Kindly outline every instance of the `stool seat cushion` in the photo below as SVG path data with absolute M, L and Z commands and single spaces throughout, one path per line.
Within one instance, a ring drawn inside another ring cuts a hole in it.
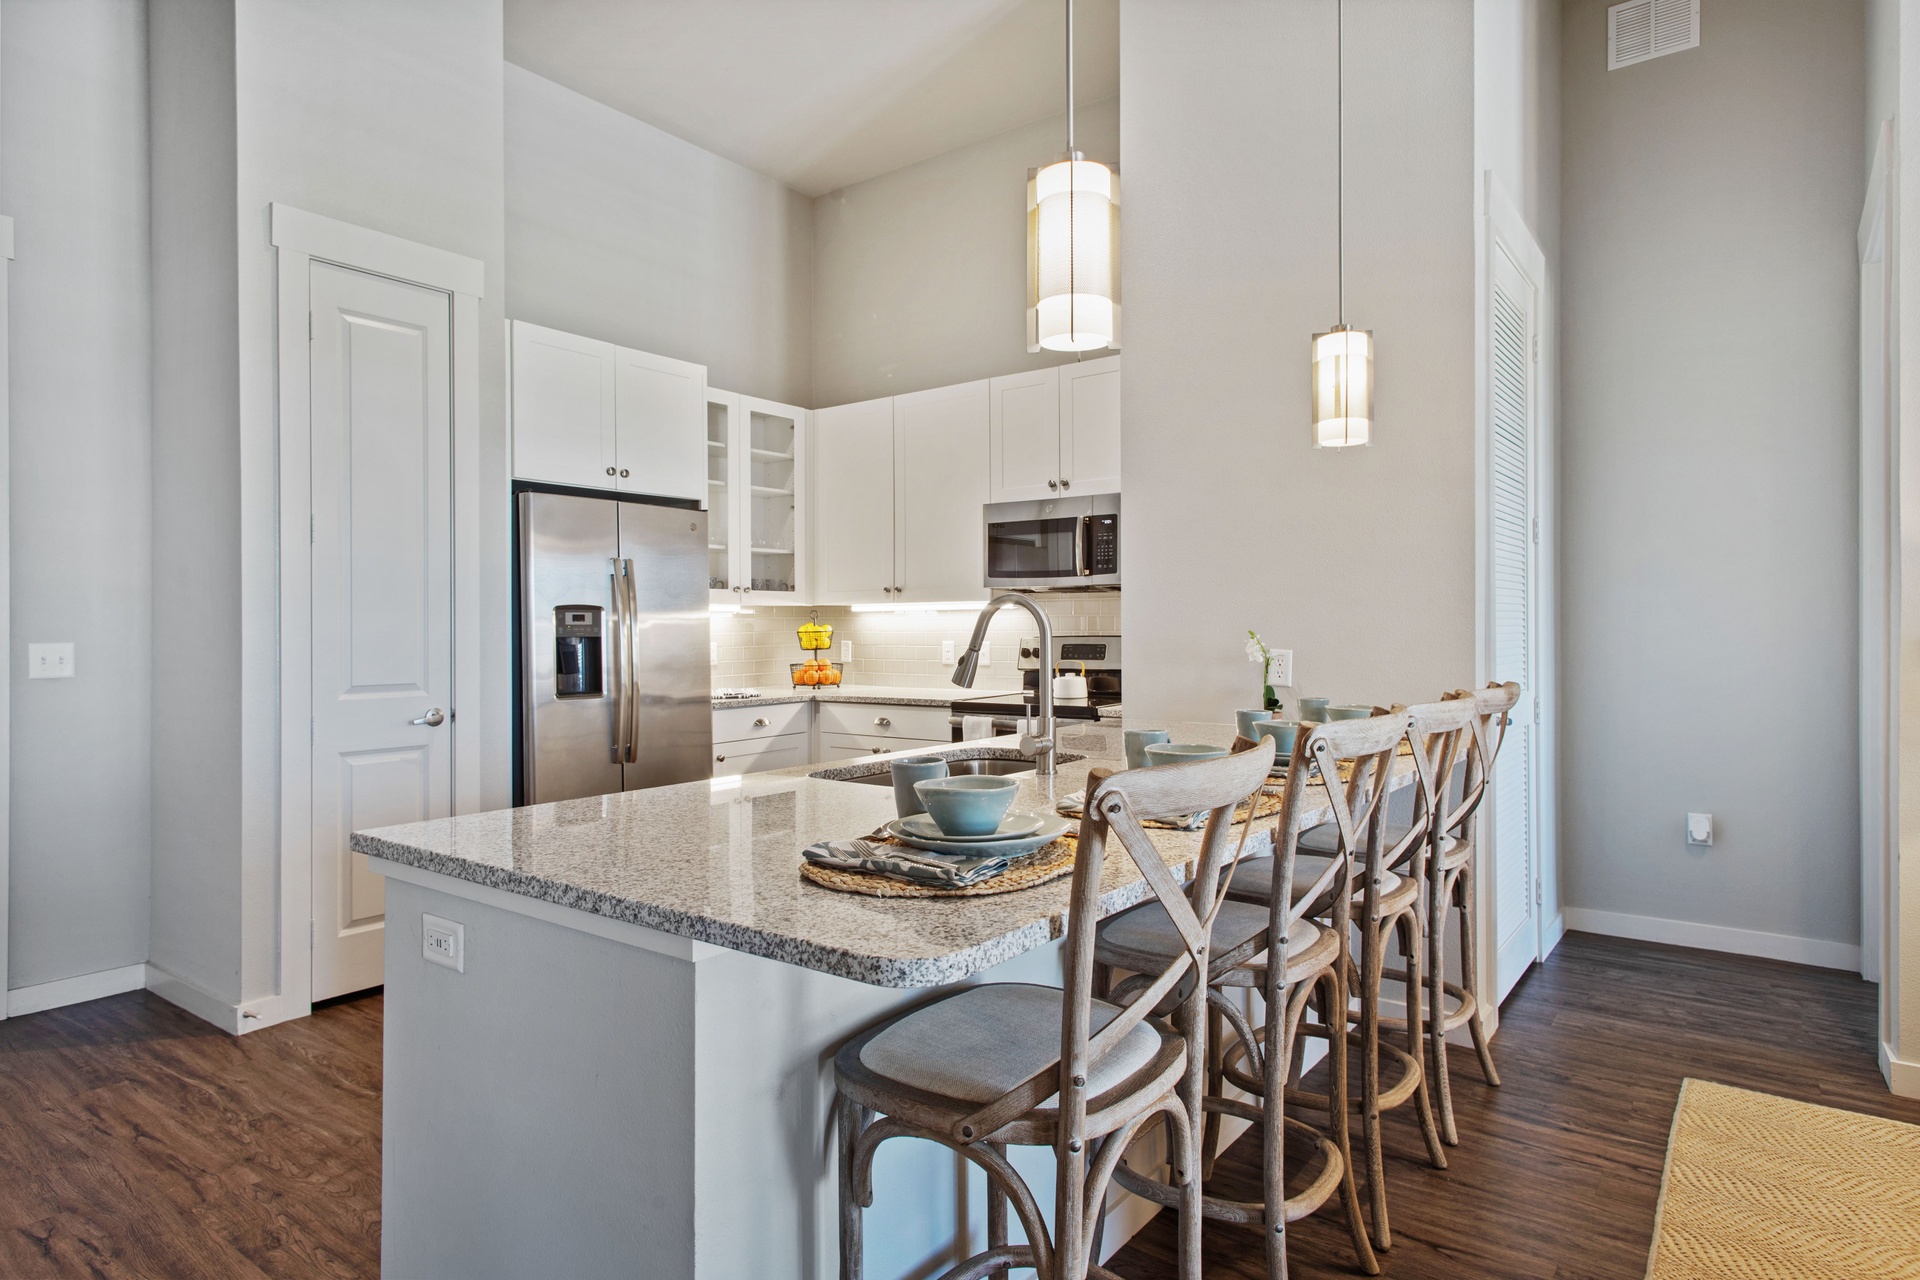
M 1236 896 L 1264 900 L 1270 898 L 1275 865 L 1272 856 L 1245 860 L 1237 864 L 1231 884 L 1231 892 Z M 1292 900 L 1297 905 L 1309 888 L 1316 883 L 1334 861 L 1330 858 L 1296 853 Z M 1404 905 L 1398 900 L 1415 892 L 1415 886 L 1406 878 L 1392 872 L 1383 872 L 1381 901 L 1384 908 L 1392 910 Z M 1363 900 L 1365 885 L 1357 876 L 1352 897 L 1356 904 Z M 1267 910 L 1262 904 L 1258 909 Z
M 1171 959 L 1185 950 L 1184 941 L 1158 901 L 1147 901 L 1101 923 L 1097 932 L 1096 957 L 1115 951 Z M 1214 920 L 1210 950 L 1218 955 L 1235 949 L 1269 928 L 1270 912 L 1266 905 L 1228 900 Z M 1318 935 L 1318 927 L 1309 925 L 1296 929 L 1289 938 L 1287 952 L 1292 958 L 1312 946 Z
M 974 1103 L 994 1101 L 1060 1057 L 1064 991 L 1054 987 L 996 982 L 967 988 L 906 1015 L 876 1035 L 860 1051 L 861 1064 L 878 1075 L 925 1092 Z M 1105 1057 L 1093 1065 L 1088 1088 L 1095 1098 L 1152 1061 L 1161 1046 L 1161 1034 L 1144 1022 L 1129 1031 Z M 1119 1007 L 1096 999 L 1092 1001 L 1091 1030 L 1095 1035 L 1119 1014 Z M 1052 1109 L 1058 1100 L 1043 1105 Z
M 1302 853 L 1333 854 L 1339 851 L 1339 835 L 1337 826 L 1332 823 L 1326 823 L 1309 829 L 1300 836 L 1298 847 Z M 1384 834 L 1389 849 L 1398 845 L 1406 836 L 1409 830 L 1409 823 L 1390 821 L 1385 824 Z M 1456 837 L 1449 835 L 1442 839 L 1442 854 L 1444 858 L 1459 843 Z

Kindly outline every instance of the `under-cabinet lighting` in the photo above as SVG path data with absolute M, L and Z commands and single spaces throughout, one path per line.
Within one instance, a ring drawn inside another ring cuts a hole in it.
M 986 601 L 950 601 L 946 602 L 890 603 L 868 603 L 851 605 L 851 611 L 857 613 L 977 612 Z
M 753 610 L 736 603 L 710 603 L 709 608 L 710 615 L 723 615 L 750 614 Z

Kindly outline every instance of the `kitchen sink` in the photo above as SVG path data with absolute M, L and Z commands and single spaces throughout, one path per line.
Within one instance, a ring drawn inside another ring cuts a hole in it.
M 1033 773 L 1036 762 L 1031 758 L 1012 758 L 989 757 L 985 758 L 948 758 L 949 772 L 953 776 L 968 775 L 1007 776 Z M 831 780 L 878 786 L 890 786 L 892 781 L 889 764 L 879 764 L 864 772 L 850 776 L 842 776 Z M 1056 756 L 1056 766 L 1082 760 L 1085 756 L 1071 753 L 1061 753 Z M 831 778 L 830 772 L 816 772 L 809 776 L 816 778 Z

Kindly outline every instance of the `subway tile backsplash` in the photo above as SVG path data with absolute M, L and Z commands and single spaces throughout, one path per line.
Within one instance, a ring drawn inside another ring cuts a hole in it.
M 841 642 L 852 641 L 854 654 L 843 675 L 847 684 L 900 687 L 940 686 L 950 681 L 953 663 L 941 661 L 942 642 L 952 641 L 958 654 L 970 639 L 976 612 L 854 612 L 844 607 L 819 607 L 818 619 L 833 627 L 834 650 L 827 656 L 838 662 Z M 796 632 L 811 610 L 799 607 L 753 608 L 749 613 L 713 615 L 711 622 L 718 658 L 711 671 L 714 688 L 752 687 L 767 691 L 790 687 L 790 664 L 810 656 L 799 648 Z M 1104 592 L 1037 597 L 1058 635 L 1119 634 L 1120 594 Z M 992 666 L 981 668 L 975 687 L 984 691 L 1018 688 L 1017 650 L 1020 639 L 1037 634 L 1030 615 L 1009 607 L 998 614 L 989 632 Z

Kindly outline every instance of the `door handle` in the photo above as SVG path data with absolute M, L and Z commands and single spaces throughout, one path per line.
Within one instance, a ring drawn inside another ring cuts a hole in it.
M 634 561 L 624 558 L 620 563 L 624 586 L 623 619 L 626 635 L 623 646 L 625 658 L 626 718 L 624 732 L 624 763 L 634 763 L 637 759 L 640 702 L 638 687 L 639 662 L 638 649 L 638 620 L 639 614 Z
M 446 716 L 440 708 L 435 707 L 429 709 L 425 715 L 410 721 L 411 725 L 419 726 L 438 727 L 445 722 Z

